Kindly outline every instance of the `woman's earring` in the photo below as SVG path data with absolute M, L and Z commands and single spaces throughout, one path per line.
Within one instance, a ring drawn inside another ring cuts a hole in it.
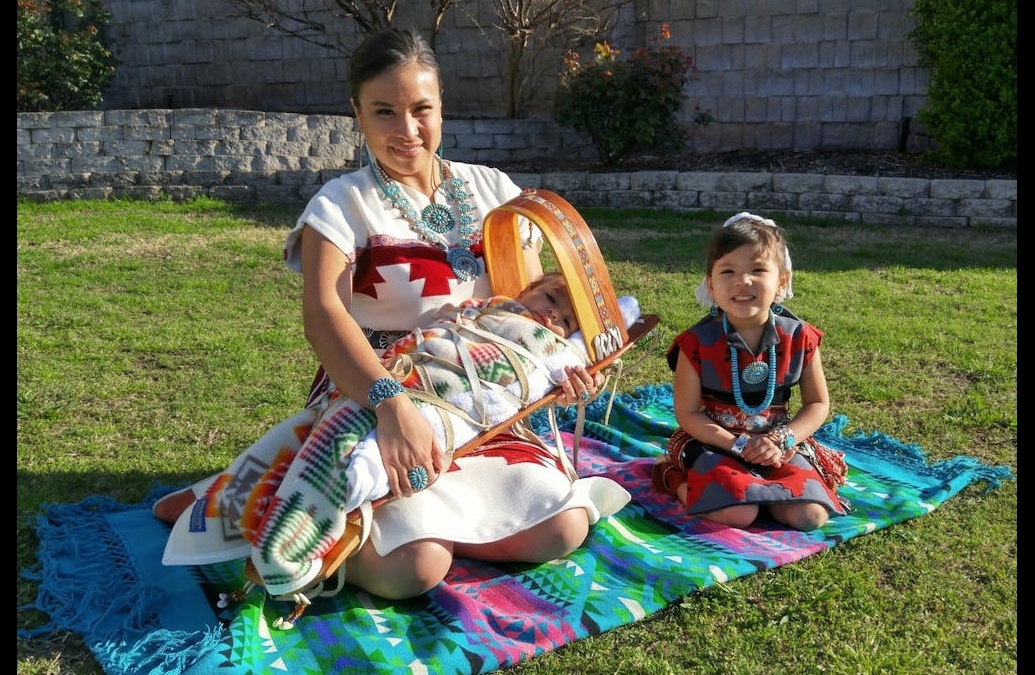
M 366 163 L 373 167 L 376 165 L 373 155 L 364 139 L 362 142 L 362 146 L 361 150 L 363 158 L 365 159 Z M 361 161 L 361 167 L 362 165 L 362 159 Z
M 710 308 L 709 312 L 709 316 L 714 317 L 718 316 L 719 312 L 719 308 L 718 308 L 717 304 L 713 303 Z

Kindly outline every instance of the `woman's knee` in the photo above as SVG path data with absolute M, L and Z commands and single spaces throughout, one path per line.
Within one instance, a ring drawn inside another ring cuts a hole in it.
M 371 543 L 367 542 L 356 555 L 346 560 L 346 581 L 378 596 L 388 599 L 405 599 L 415 597 L 431 589 L 444 579 L 450 568 L 453 560 L 452 545 L 436 540 L 424 540 L 405 544 L 383 557 L 378 554 Z
M 589 533 L 589 515 L 584 508 L 572 508 L 557 514 L 545 521 L 497 542 L 469 547 L 457 548 L 459 555 L 469 555 L 478 559 L 494 561 L 515 561 L 539 563 L 565 557 L 582 545 Z
M 562 512 L 545 521 L 541 526 L 542 530 L 536 532 L 538 541 L 541 542 L 538 559 L 542 561 L 552 560 L 566 556 L 581 546 L 585 541 L 589 533 L 589 516 L 584 508 L 574 508 Z

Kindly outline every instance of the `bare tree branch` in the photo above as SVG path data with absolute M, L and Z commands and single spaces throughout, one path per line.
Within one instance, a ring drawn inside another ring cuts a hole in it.
M 343 22 L 355 22 L 365 35 L 392 26 L 398 0 L 226 0 L 229 4 L 243 10 L 248 18 L 261 23 L 266 27 L 309 43 L 347 56 L 351 55 L 353 45 L 346 40 L 340 27 Z M 427 0 L 434 15 L 429 45 L 434 49 L 436 37 L 444 15 L 461 0 Z
M 557 67 L 564 50 L 578 47 L 588 42 L 601 39 L 612 31 L 619 10 L 632 0 L 491 0 L 499 22 L 495 26 L 501 33 L 507 49 L 504 70 L 508 117 L 517 117 L 523 115 L 541 77 L 551 65 Z
M 610 34 L 619 10 L 634 0 L 490 0 L 498 21 L 493 27 L 500 32 L 505 48 L 504 75 L 508 117 L 524 116 L 533 95 L 549 68 L 557 68 L 564 50 L 577 47 Z M 355 44 L 341 27 L 353 21 L 365 35 L 392 26 L 398 0 L 225 0 L 242 11 L 248 18 L 289 36 L 349 57 Z M 469 0 L 427 0 L 433 14 L 429 45 L 435 50 L 438 32 L 444 17 L 449 10 Z

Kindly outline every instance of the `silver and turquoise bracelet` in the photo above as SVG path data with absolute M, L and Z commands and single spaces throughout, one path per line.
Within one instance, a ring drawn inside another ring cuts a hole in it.
M 392 398 L 405 392 L 404 387 L 397 381 L 391 378 L 383 377 L 376 380 L 370 388 L 368 394 L 368 405 L 371 409 L 375 409 L 386 400 Z

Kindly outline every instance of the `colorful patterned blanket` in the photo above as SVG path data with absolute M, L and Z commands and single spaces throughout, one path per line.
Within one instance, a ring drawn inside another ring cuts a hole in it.
M 107 675 L 224 675 L 351 672 L 476 675 L 512 665 L 577 640 L 644 618 L 686 595 L 719 583 L 796 561 L 847 540 L 929 513 L 968 485 L 984 481 L 988 490 L 1013 477 L 1008 467 L 988 467 L 965 455 L 928 465 L 920 448 L 877 433 L 845 435 L 847 420 L 839 415 L 816 434 L 824 443 L 844 452 L 850 471 L 844 490 L 854 509 L 850 515 L 832 518 L 820 531 L 802 533 L 763 524 L 742 532 L 685 516 L 673 500 L 650 490 L 650 467 L 674 427 L 669 386 L 647 386 L 618 398 L 604 427 L 605 401 L 591 403 L 578 455 L 580 474 L 607 474 L 625 486 L 634 498 L 625 508 L 595 525 L 586 544 L 566 559 L 543 565 L 491 565 L 459 559 L 444 583 L 416 599 L 394 603 L 351 590 L 315 602 L 292 630 L 278 631 L 270 626 L 285 607 L 256 590 L 239 606 L 221 607 L 220 593 L 235 589 L 242 580 L 238 563 L 196 567 L 163 567 L 160 562 L 168 528 L 151 517 L 149 505 L 172 488 L 158 488 L 140 504 L 122 504 L 98 495 L 77 504 L 48 506 L 38 518 L 39 564 L 22 575 L 41 582 L 35 608 L 50 615 L 50 624 L 18 635 L 25 639 L 67 629 L 81 635 Z M 562 432 L 570 443 L 574 414 L 562 417 Z M 549 428 L 538 411 L 532 420 L 544 434 Z

